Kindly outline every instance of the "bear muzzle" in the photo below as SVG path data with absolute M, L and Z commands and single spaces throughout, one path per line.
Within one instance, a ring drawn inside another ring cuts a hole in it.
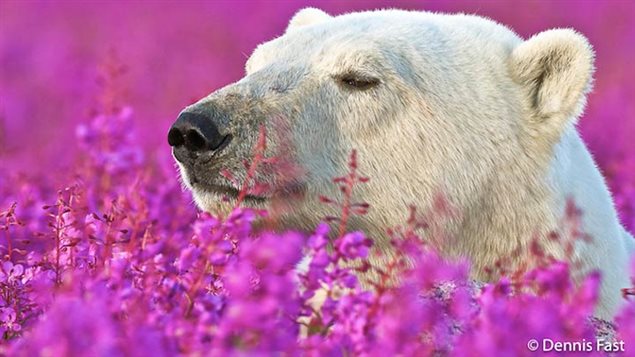
M 267 123 L 272 111 L 265 102 L 254 96 L 240 94 L 235 85 L 227 89 L 218 91 L 185 108 L 168 131 L 167 140 L 172 149 L 173 155 L 178 164 L 183 181 L 195 197 L 200 196 L 198 201 L 208 201 L 218 198 L 231 198 L 239 196 L 241 189 L 250 187 L 245 198 L 249 201 L 256 203 L 264 202 L 279 192 L 293 191 L 287 184 L 279 185 L 278 179 L 279 171 L 271 169 L 272 163 L 268 163 L 266 169 L 256 171 L 253 175 L 248 173 L 249 166 L 252 162 L 260 131 Z M 267 143 L 262 154 L 267 157 L 277 156 L 275 151 L 277 147 L 275 140 Z
M 225 152 L 233 138 L 232 133 L 223 134 L 217 123 L 217 119 L 212 111 L 188 108 L 182 111 L 168 132 L 167 139 L 168 143 L 172 148 L 173 156 L 179 164 L 183 178 L 191 188 L 232 196 L 236 195 L 237 189 L 222 180 L 219 174 L 220 166 L 226 158 Z

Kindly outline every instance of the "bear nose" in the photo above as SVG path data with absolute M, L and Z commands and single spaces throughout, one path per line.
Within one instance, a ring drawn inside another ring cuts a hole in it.
M 168 141 L 169 145 L 175 148 L 183 146 L 190 152 L 204 152 L 217 150 L 224 146 L 230 137 L 230 135 L 222 136 L 213 121 L 211 117 L 201 113 L 183 112 L 179 116 L 168 132 Z

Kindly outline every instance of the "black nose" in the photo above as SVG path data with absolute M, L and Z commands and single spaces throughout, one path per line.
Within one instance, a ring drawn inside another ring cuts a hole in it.
M 175 147 L 185 146 L 186 149 L 193 152 L 201 152 L 217 150 L 226 143 L 230 137 L 229 135 L 223 136 L 220 133 L 212 118 L 201 113 L 183 112 L 179 116 L 168 132 L 168 142 L 170 146 Z

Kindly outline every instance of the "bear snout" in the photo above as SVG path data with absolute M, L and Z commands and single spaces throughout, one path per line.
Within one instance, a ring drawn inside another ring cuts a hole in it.
M 218 152 L 227 146 L 232 138 L 231 134 L 224 135 L 220 133 L 218 127 L 214 122 L 213 116 L 205 113 L 184 111 L 179 116 L 168 132 L 167 138 L 169 145 L 175 149 L 179 149 L 183 148 L 192 153 Z

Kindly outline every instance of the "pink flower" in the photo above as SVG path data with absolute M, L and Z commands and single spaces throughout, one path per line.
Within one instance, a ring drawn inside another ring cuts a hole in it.
M 2 268 L 0 271 L 0 282 L 4 282 L 11 283 L 20 280 L 24 272 L 24 268 L 22 264 L 14 264 L 10 261 L 6 261 L 2 263 Z
M 366 258 L 368 254 L 371 243 L 370 239 L 366 238 L 365 234 L 358 231 L 356 232 L 348 233 L 336 242 L 337 248 L 340 254 L 341 254 L 347 259 Z
M 7 331 L 16 332 L 21 330 L 21 325 L 16 321 L 17 315 L 13 308 L 8 307 L 6 308 L 0 308 L 0 331 L 3 333 Z

